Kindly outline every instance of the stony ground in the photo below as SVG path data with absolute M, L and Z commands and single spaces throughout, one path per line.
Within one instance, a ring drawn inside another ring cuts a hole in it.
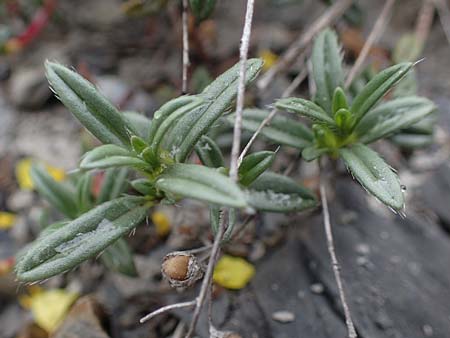
M 124 110 L 135 110 L 150 115 L 166 100 L 179 94 L 181 82 L 181 60 L 180 19 L 176 6 L 157 16 L 129 18 L 120 11 L 120 0 L 58 1 L 57 19 L 24 51 L 0 58 L 0 209 L 18 214 L 17 222 L 10 231 L 0 230 L 0 259 L 7 259 L 39 233 L 38 221 L 44 203 L 32 192 L 18 189 L 14 173 L 15 164 L 24 157 L 33 157 L 69 171 L 75 168 L 84 142 L 92 142 L 68 112 L 52 96 L 44 76 L 43 63 L 45 59 L 56 60 L 75 67 L 90 77 L 113 102 Z M 450 46 L 436 17 L 423 54 L 426 60 L 418 66 L 420 93 L 434 100 L 440 108 L 434 146 L 406 156 L 387 143 L 375 145 L 398 171 L 407 188 L 407 219 L 401 219 L 370 198 L 350 178 L 338 176 L 330 203 L 337 250 L 357 331 L 361 338 L 404 337 L 450 337 L 450 207 L 450 140 Z M 320 209 L 304 215 L 262 215 L 255 220 L 240 241 L 225 248 L 228 253 L 247 257 L 256 267 L 256 274 L 247 288 L 232 292 L 217 287 L 213 310 L 215 326 L 235 331 L 248 338 L 345 337 L 345 324 L 327 253 Z M 44 286 L 65 287 L 87 296 L 72 309 L 67 321 L 55 337 L 171 337 L 180 320 L 189 322 L 190 313 L 181 311 L 159 317 L 143 325 L 137 320 L 147 312 L 167 303 L 193 298 L 197 289 L 181 293 L 173 292 L 160 277 L 160 261 L 167 252 L 197 245 L 207 238 L 207 210 L 197 203 L 188 203 L 185 208 L 168 207 L 163 210 L 172 220 L 172 232 L 167 239 L 155 239 L 154 229 L 144 225 L 128 240 L 135 249 L 139 278 L 130 278 L 108 272 L 95 260 L 66 275 L 51 279 Z M 245 1 L 220 1 L 214 17 L 199 28 L 192 45 L 192 70 L 204 65 L 212 77 L 237 61 Z M 279 8 L 262 0 L 257 2 L 251 53 L 254 57 L 268 49 L 279 54 L 325 7 L 307 0 Z M 26 292 L 26 287 L 15 283 L 13 273 L 0 275 L 0 337 L 46 337 L 46 333 L 32 325 L 32 316 L 18 304 L 17 297 Z M 399 0 L 383 37 L 377 46 L 388 54 L 402 34 L 412 29 L 421 1 Z M 291 71 L 278 77 L 265 93 L 250 93 L 255 102 L 269 103 L 278 97 L 298 69 L 295 65 Z M 361 31 L 366 37 L 382 6 L 379 1 L 361 1 L 365 20 Z M 317 185 L 315 167 L 299 166 L 292 175 Z M 206 318 L 201 318 L 198 336 L 208 337 Z M 293 154 L 287 153 L 276 166 L 282 169 Z M 308 86 L 304 85 L 297 92 L 302 95 Z

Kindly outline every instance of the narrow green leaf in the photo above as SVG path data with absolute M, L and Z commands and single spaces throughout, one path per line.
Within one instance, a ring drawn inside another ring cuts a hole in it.
M 271 151 L 261 151 L 249 155 L 243 158 L 241 165 L 239 167 L 239 183 L 245 186 L 250 185 L 254 181 L 264 172 L 271 166 L 275 158 L 276 153 Z
M 157 148 L 163 138 L 166 134 L 169 128 L 179 119 L 184 115 L 200 105 L 204 102 L 202 98 L 195 96 L 182 96 L 171 100 L 163 105 L 155 112 L 152 125 L 148 137 L 149 143 L 155 148 Z
M 315 102 L 320 106 L 330 115 L 332 115 L 332 100 L 335 89 L 343 86 L 343 81 L 342 58 L 340 54 L 340 50 L 335 32 L 329 29 L 325 29 L 315 38 L 312 54 L 313 75 L 316 88 Z
M 383 103 L 368 113 L 356 127 L 355 131 L 360 137 L 360 141 L 364 143 L 370 143 L 399 131 L 412 125 L 432 113 L 436 108 L 432 101 L 422 97 L 413 96 L 409 97 L 400 98 Z
M 271 172 L 265 172 L 260 176 L 251 184 L 246 192 L 248 204 L 258 210 L 274 212 L 283 212 L 300 211 L 315 207 L 317 204 L 317 200 L 312 192 L 288 177 Z
M 313 140 L 313 135 L 310 129 L 303 124 L 295 120 L 278 115 L 276 115 L 272 120 L 270 124 L 265 126 L 261 131 L 261 135 L 273 142 L 277 144 L 285 145 L 300 149 L 310 146 Z M 251 132 L 255 132 L 263 121 L 269 114 L 269 112 L 261 109 L 245 109 L 243 115 L 242 128 Z M 227 116 L 226 120 L 230 125 L 234 125 L 234 115 Z
M 318 158 L 327 152 L 329 150 L 322 148 L 317 148 L 314 146 L 309 146 L 311 147 L 304 148 L 302 151 L 302 157 L 305 161 L 309 162 L 314 160 Z
M 140 168 L 144 168 L 148 167 L 148 164 L 142 160 L 136 157 L 134 154 L 127 150 L 115 145 L 109 144 L 107 145 L 103 145 L 93 149 L 85 154 L 80 164 L 80 168 L 85 170 L 96 169 L 104 169 L 112 167 L 117 167 L 130 166 Z
M 105 249 L 105 251 L 101 254 L 100 258 L 105 266 L 109 269 L 116 272 L 126 275 L 130 277 L 137 277 L 137 271 L 134 263 L 132 254 L 130 249 L 127 243 L 123 238 L 119 238 L 118 240 Z
M 181 117 L 170 131 L 165 144 L 165 149 L 172 152 L 177 162 L 184 162 L 193 149 L 195 145 L 202 135 L 206 134 L 213 124 L 228 110 L 232 107 L 232 103 L 236 97 L 239 74 L 239 63 L 238 63 L 213 81 L 199 96 L 208 103 L 199 107 Z M 249 59 L 246 63 L 246 85 L 250 84 L 256 77 L 263 65 L 263 61 L 259 59 Z
M 140 112 L 128 111 L 124 111 L 126 112 L 122 112 L 122 114 L 129 124 L 133 126 L 134 129 L 137 133 L 137 135 L 146 140 L 148 136 L 150 131 L 151 125 L 151 119 L 150 119 L 143 114 L 139 113 Z
M 145 199 L 131 196 L 121 198 L 107 202 L 98 206 L 62 227 L 45 236 L 45 241 L 38 241 L 17 261 L 16 270 L 18 279 L 25 282 L 32 282 L 46 279 L 74 268 L 82 262 L 90 258 L 95 257 L 113 243 L 136 227 L 147 215 L 149 206 L 145 204 Z
M 205 135 L 203 135 L 195 146 L 195 150 L 202 163 L 207 166 L 213 168 L 223 167 L 225 164 L 223 156 L 221 151 L 217 144 L 212 139 Z
M 57 63 L 46 61 L 45 65 L 47 78 L 52 89 L 60 100 L 87 129 L 102 142 L 106 144 L 113 144 L 128 147 L 130 134 L 137 134 L 134 129 L 126 120 L 118 110 L 103 96 L 98 91 L 91 83 L 75 72 Z
M 352 174 L 365 189 L 386 205 L 394 210 L 398 211 L 402 209 L 404 205 L 404 198 L 398 176 L 393 171 L 375 151 L 362 144 L 356 144 L 348 148 L 344 148 L 340 149 L 340 154 L 349 170 Z
M 130 138 L 132 148 L 136 153 L 140 154 L 148 145 L 145 141 L 145 140 L 138 136 L 134 135 Z
M 50 204 L 67 217 L 72 218 L 77 217 L 78 210 L 73 191 L 65 184 L 56 182 L 48 173 L 45 169 L 38 165 L 33 165 L 30 172 L 32 180 L 36 189 L 42 197 L 46 199 Z
M 336 112 L 334 117 L 336 125 L 338 126 L 339 130 L 344 132 L 344 134 L 346 134 L 352 129 L 353 123 L 353 117 L 351 113 L 348 109 L 344 108 L 342 108 L 337 111 Z
M 96 203 L 99 204 L 118 198 L 121 194 L 125 192 L 128 185 L 127 180 L 128 172 L 128 168 L 111 168 L 106 170 L 105 170 L 103 179 L 99 194 Z
M 286 98 L 278 100 L 275 105 L 278 109 L 281 109 L 296 113 L 297 113 L 310 119 L 316 123 L 324 124 L 332 128 L 336 128 L 335 122 L 332 117 L 328 114 L 320 107 L 311 101 L 300 98 Z
M 142 178 L 140 179 L 132 180 L 131 185 L 134 189 L 140 193 L 145 196 L 155 196 L 156 194 L 156 189 L 154 183 L 147 179 Z
M 246 207 L 245 197 L 239 187 L 228 177 L 211 168 L 197 165 L 187 164 L 174 164 L 168 168 L 156 181 L 156 187 L 162 191 L 215 204 L 239 208 Z
M 345 93 L 341 87 L 337 87 L 334 92 L 332 102 L 332 110 L 333 114 L 336 114 L 340 109 L 344 109 L 348 110 L 350 108 L 349 107 Z
M 227 228 L 224 234 L 222 242 L 228 241 L 231 237 L 233 230 L 237 220 L 237 210 L 233 208 L 227 208 L 222 211 L 227 213 L 227 221 L 226 219 Z M 210 221 L 213 235 L 216 235 L 220 225 L 221 217 L 221 210 L 222 208 L 216 205 L 210 205 Z
M 93 204 L 93 199 L 91 191 L 92 185 L 92 176 L 88 173 L 84 173 L 79 179 L 76 186 L 77 190 L 77 197 L 78 213 L 81 214 L 87 211 L 92 208 Z
M 402 132 L 391 137 L 391 141 L 398 146 L 403 148 L 412 150 L 417 149 L 424 148 L 433 144 L 434 140 L 433 135 L 421 134 L 410 134 Z
M 350 110 L 355 117 L 355 124 L 356 126 L 359 122 L 374 105 L 398 82 L 404 77 L 414 64 L 407 62 L 405 63 L 401 63 L 390 67 L 380 72 L 371 80 L 369 82 L 355 98 L 351 106 Z

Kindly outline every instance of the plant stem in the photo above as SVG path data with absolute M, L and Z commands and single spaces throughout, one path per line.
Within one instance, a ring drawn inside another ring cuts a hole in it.
M 247 3 L 243 32 L 241 40 L 240 55 L 240 65 L 237 97 L 236 110 L 236 121 L 234 127 L 233 141 L 230 168 L 230 176 L 236 183 L 238 179 L 238 155 L 240 147 L 241 130 L 242 118 L 242 114 L 245 96 L 245 86 L 246 64 L 249 46 L 254 6 L 254 0 L 248 0 Z M 207 270 L 203 279 L 200 292 L 198 297 L 197 302 L 188 332 L 185 338 L 192 338 L 206 297 L 209 292 L 214 268 L 220 248 L 221 241 L 225 232 L 226 225 L 223 216 L 219 224 L 219 228 L 216 234 L 208 264 Z
M 334 276 L 337 284 L 339 296 L 343 307 L 345 319 L 346 324 L 349 338 L 356 338 L 357 336 L 353 321 L 352 320 L 350 311 L 348 306 L 340 273 L 341 269 L 336 256 L 333 236 L 332 232 L 326 192 L 326 178 L 321 175 L 320 180 L 320 194 L 322 206 L 325 233 L 326 233 L 327 246 L 331 260 Z
M 447 39 L 450 44 L 450 11 L 448 6 L 445 0 L 434 0 L 434 3 L 438 13 L 441 24 Z
M 268 116 L 263 120 L 244 148 L 239 156 L 239 164 L 248 152 L 250 148 L 253 144 L 257 137 L 265 126 L 270 123 L 275 116 L 279 111 L 275 108 L 270 111 Z M 305 66 L 302 70 L 291 83 L 282 94 L 282 98 L 288 97 L 302 82 L 306 77 L 308 73 L 308 70 Z
M 325 28 L 333 23 L 337 18 L 341 16 L 348 7 L 352 4 L 353 0 L 339 0 L 330 7 L 318 18 L 311 24 L 306 26 L 310 28 L 303 33 L 295 40 L 284 54 L 280 57 L 279 61 L 264 74 L 257 82 L 257 87 L 261 90 L 265 90 L 269 84 L 273 82 L 274 77 L 281 71 L 288 67 L 312 41 L 315 35 Z
M 230 176 L 236 183 L 238 180 L 238 168 L 239 164 L 238 159 L 241 142 L 241 137 L 242 119 L 245 94 L 246 63 L 248 54 L 254 7 L 254 0 L 248 0 L 242 37 L 241 39 L 240 54 L 240 63 L 238 89 L 236 107 L 236 117 L 234 126 L 232 150 L 231 151 Z
M 219 224 L 219 228 L 216 234 L 213 245 L 206 272 L 203 279 L 200 292 L 195 302 L 195 308 L 194 313 L 191 320 L 190 326 L 185 338 L 191 338 L 193 335 L 208 291 L 218 253 L 220 248 L 220 244 L 225 231 L 225 224 L 223 220 Z
M 191 307 L 195 306 L 197 302 L 196 303 L 196 299 L 191 301 L 178 303 L 165 306 L 158 309 L 148 314 L 142 318 L 140 319 L 140 323 L 143 323 L 155 317 L 156 316 L 169 311 L 176 309 Z
M 420 45 L 422 49 L 429 34 L 430 30 L 433 20 L 433 15 L 435 10 L 433 0 L 424 0 L 417 19 L 416 23 L 415 34 Z
M 182 0 L 182 40 L 183 44 L 182 61 L 183 66 L 182 71 L 182 94 L 187 94 L 187 78 L 188 68 L 190 63 L 189 58 L 189 49 L 188 26 L 188 0 Z
M 386 0 L 381 12 L 376 21 L 371 32 L 364 45 L 358 57 L 350 71 L 348 75 L 345 83 L 345 87 L 348 88 L 351 84 L 355 77 L 359 72 L 373 45 L 379 38 L 385 27 L 390 15 L 395 0 Z

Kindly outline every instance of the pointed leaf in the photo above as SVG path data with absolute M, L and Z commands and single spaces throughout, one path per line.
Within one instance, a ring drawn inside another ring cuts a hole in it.
M 195 147 L 195 150 L 201 161 L 205 165 L 209 167 L 214 168 L 223 167 L 225 164 L 223 156 L 221 151 L 217 144 L 212 139 L 205 135 L 203 135 Z
M 355 118 L 355 126 L 366 114 L 394 85 L 404 77 L 414 64 L 407 62 L 405 63 L 401 63 L 390 67 L 380 72 L 371 80 L 369 82 L 355 98 L 350 109 Z
M 87 211 L 92 208 L 93 202 L 91 190 L 92 184 L 92 176 L 88 173 L 84 173 L 79 179 L 77 183 L 77 199 L 78 209 L 79 215 Z
M 276 153 L 271 151 L 261 151 L 249 155 L 243 158 L 241 165 L 239 167 L 239 183 L 245 186 L 250 185 L 254 181 L 264 172 L 271 166 L 275 158 Z
M 80 164 L 80 168 L 85 170 L 96 169 L 104 169 L 112 167 L 117 167 L 130 166 L 140 168 L 145 168 L 149 165 L 144 161 L 138 158 L 131 152 L 125 149 L 115 145 L 109 144 L 107 145 L 103 145 L 93 149 L 85 154 Z
M 52 89 L 60 100 L 87 129 L 102 142 L 106 144 L 114 144 L 127 147 L 129 146 L 129 134 L 136 134 L 133 127 L 129 124 L 120 112 L 103 96 L 98 91 L 91 83 L 75 72 L 59 64 L 47 61 L 45 64 L 47 77 Z
M 174 164 L 168 168 L 156 181 L 157 188 L 169 193 L 196 199 L 215 204 L 240 208 L 246 207 L 245 197 L 239 187 L 228 177 L 211 168 L 197 165 L 187 164 Z
M 333 114 L 336 114 L 340 109 L 344 109 L 348 110 L 350 108 L 349 107 L 345 93 L 341 87 L 337 87 L 334 92 L 332 102 L 332 110 Z
M 311 145 L 313 139 L 313 135 L 310 129 L 301 123 L 292 119 L 284 117 L 285 116 L 276 115 L 272 120 L 270 124 L 264 127 L 261 132 L 262 135 L 271 141 L 277 144 L 285 145 L 300 149 Z M 261 109 L 245 109 L 243 115 L 242 128 L 251 132 L 255 132 L 264 119 L 269 115 L 269 112 Z M 234 125 L 234 115 L 230 115 L 225 119 L 230 125 Z
M 393 209 L 398 211 L 404 206 L 404 198 L 398 176 L 393 171 L 375 151 L 362 144 L 356 144 L 348 148 L 344 148 L 340 149 L 340 154 L 344 161 L 348 169 L 363 187 L 383 203 Z
M 118 240 L 105 249 L 105 251 L 101 254 L 100 258 L 105 266 L 112 271 L 118 272 L 122 274 L 126 275 L 130 277 L 136 277 L 138 274 L 134 263 L 133 258 L 130 247 L 127 243 L 123 238 L 119 238 Z
M 436 107 L 430 100 L 422 97 L 411 96 L 397 99 L 381 104 L 366 115 L 357 126 L 355 131 L 360 137 L 360 141 L 364 143 L 370 143 L 399 131 L 412 125 L 432 113 Z
M 45 241 L 38 241 L 17 261 L 16 268 L 18 279 L 25 282 L 31 282 L 45 279 L 72 269 L 87 259 L 96 256 L 113 243 L 136 227 L 147 215 L 149 206 L 145 204 L 145 199 L 138 197 L 128 196 L 107 202 L 98 206 L 62 227 L 45 236 Z
M 180 118 L 176 123 L 167 136 L 168 142 L 165 143 L 165 149 L 172 151 L 177 162 L 184 162 L 193 149 L 195 145 L 202 135 L 206 134 L 211 127 L 226 111 L 230 109 L 237 94 L 237 89 L 239 74 L 239 63 L 238 63 L 213 81 L 199 96 L 207 102 L 207 104 L 202 105 Z M 263 62 L 259 59 L 249 59 L 246 63 L 246 86 L 254 80 L 261 69 Z
M 100 190 L 96 203 L 99 204 L 118 198 L 121 194 L 125 192 L 128 184 L 126 179 L 128 175 L 128 168 L 110 168 L 105 171 L 102 183 Z
M 73 191 L 64 184 L 56 182 L 48 173 L 45 169 L 37 165 L 33 165 L 30 172 L 33 183 L 36 189 L 42 197 L 43 197 L 53 206 L 63 214 L 69 218 L 73 218 L 77 216 L 78 210 Z
M 271 172 L 265 172 L 252 183 L 246 192 L 248 204 L 258 210 L 274 212 L 283 212 L 300 211 L 314 207 L 318 204 L 313 193 L 288 177 Z
M 140 112 L 128 111 L 124 111 L 126 112 L 122 112 L 122 114 L 127 122 L 132 126 L 137 133 L 136 135 L 142 137 L 140 138 L 146 139 L 148 136 L 151 126 L 151 119 L 150 119 L 143 114 L 139 113 Z
M 279 109 L 281 109 L 296 113 L 297 113 L 310 119 L 316 123 L 324 124 L 332 128 L 336 128 L 335 122 L 332 117 L 328 114 L 320 107 L 311 101 L 300 98 L 286 98 L 278 100 L 275 105 Z
M 332 100 L 335 89 L 340 86 L 343 87 L 343 81 L 342 58 L 340 54 L 340 50 L 335 32 L 328 29 L 326 29 L 317 36 L 314 42 L 312 54 L 313 77 L 316 87 L 315 102 L 320 106 L 331 116 L 332 114 Z

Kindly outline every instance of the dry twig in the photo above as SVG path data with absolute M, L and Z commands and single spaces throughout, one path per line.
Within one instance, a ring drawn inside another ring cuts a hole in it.
M 254 4 L 254 0 L 248 0 L 244 26 L 240 50 L 240 62 L 239 77 L 237 98 L 236 107 L 236 117 L 234 126 L 232 150 L 231 151 L 230 176 L 234 181 L 238 181 L 238 157 L 240 149 L 241 139 L 242 118 L 245 94 L 245 80 L 246 64 L 249 46 Z
M 422 48 L 429 34 L 433 19 L 434 7 L 433 0 L 424 0 L 417 19 L 416 24 L 415 34 L 419 43 Z
M 271 121 L 279 111 L 275 108 L 270 111 L 268 116 L 263 120 L 246 145 L 239 156 L 239 164 L 248 152 L 250 148 L 264 127 L 271 122 Z M 305 66 L 301 72 L 297 75 L 291 83 L 282 94 L 282 98 L 287 97 L 292 94 L 293 91 L 301 84 L 308 74 L 308 70 Z
M 176 309 L 192 307 L 196 305 L 196 301 L 194 300 L 192 301 L 184 302 L 168 305 L 160 308 L 148 314 L 142 318 L 140 319 L 140 323 L 143 323 L 163 313 Z
M 188 0 L 182 0 L 182 40 L 183 44 L 182 61 L 182 94 L 187 94 L 187 78 L 188 68 L 190 63 L 189 58 L 189 49 L 188 26 Z
M 390 17 L 390 13 L 394 4 L 395 0 L 386 0 L 381 12 L 376 21 L 373 28 L 362 49 L 358 57 L 350 71 L 348 75 L 345 83 L 345 87 L 348 88 L 351 84 L 355 77 L 359 72 L 371 49 L 374 43 L 378 40 L 382 33 Z
M 326 191 L 326 180 L 325 175 L 321 175 L 320 180 L 320 193 L 324 223 L 325 232 L 326 234 L 327 246 L 331 260 L 334 276 L 337 284 L 339 296 L 343 307 L 345 319 L 346 324 L 349 338 L 356 338 L 357 336 L 355 328 L 352 320 L 351 315 L 348 304 L 346 300 L 343 284 L 340 273 L 340 268 L 335 251 L 333 236 L 331 228 L 330 216 L 328 206 Z
M 310 25 L 308 25 L 309 29 L 298 37 L 281 57 L 278 62 L 265 73 L 257 82 L 257 87 L 261 90 L 265 90 L 269 84 L 273 81 L 274 77 L 281 71 L 288 67 L 312 41 L 316 34 L 331 24 L 344 13 L 345 10 L 352 4 L 352 0 L 339 0 L 334 4 Z
M 445 34 L 448 41 L 450 44 L 450 10 L 445 0 L 434 0 L 434 3 L 436 8 L 439 15 L 439 18 Z

